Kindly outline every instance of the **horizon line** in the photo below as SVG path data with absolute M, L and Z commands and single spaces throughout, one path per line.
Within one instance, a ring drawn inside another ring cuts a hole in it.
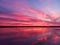
M 38 28 L 60 28 L 60 26 L 0 26 L 0 28 L 22 28 L 27 27 L 25 28 L 29 27 L 27 28 L 31 27 L 29 28 L 35 28 L 33 27 Z

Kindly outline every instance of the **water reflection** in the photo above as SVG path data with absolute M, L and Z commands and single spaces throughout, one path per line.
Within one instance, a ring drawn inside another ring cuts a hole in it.
M 0 45 L 60 45 L 59 41 L 60 43 L 60 28 L 38 28 L 40 27 L 36 28 L 37 27 L 33 28 L 31 27 L 29 28 L 0 28 Z

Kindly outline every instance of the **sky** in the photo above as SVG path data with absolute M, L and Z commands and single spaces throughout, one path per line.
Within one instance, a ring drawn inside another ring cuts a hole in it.
M 22 20 L 26 19 L 26 20 L 30 18 L 40 19 L 41 20 L 53 22 L 60 22 L 60 18 L 59 20 L 60 16 L 60 0 L 0 0 L 0 19 L 1 21 L 0 22 L 4 22 L 2 21 L 8 22 L 12 21 L 19 22 L 20 19 L 21 21 L 21 15 L 23 15 L 24 16 L 25 15 L 29 17 L 27 18 L 25 18 Z M 20 17 L 19 18 L 19 16 L 20 16 Z M 22 18 L 23 18 L 23 17 L 22 16 Z

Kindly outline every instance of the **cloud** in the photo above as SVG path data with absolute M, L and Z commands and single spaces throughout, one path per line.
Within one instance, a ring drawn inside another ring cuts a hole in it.
M 8 20 L 10 20 L 10 21 L 15 21 L 15 22 L 29 22 L 32 23 L 32 22 L 37 22 L 37 20 L 40 22 L 42 19 L 43 21 L 48 21 L 49 22 L 50 20 L 52 21 L 53 19 L 51 20 L 51 16 L 48 16 L 48 14 L 44 13 L 45 12 L 39 11 L 31 7 L 28 2 L 26 0 L 3 0 L 0 7 L 0 20 L 7 20 L 5 22 L 7 21 L 9 22 Z M 29 16 L 31 12 L 32 14 L 34 14 L 34 15 L 31 15 L 31 17 Z M 28 15 L 25 14 L 25 13 L 28 13 Z M 55 18 L 55 16 L 53 15 L 52 17 L 54 17 Z M 35 19 L 32 16 L 35 16 Z M 43 1 L 43 0 L 40 0 Z M 17 11 L 16 11 L 17 10 Z M 53 13 L 54 14 L 54 13 Z
M 28 0 L 3 0 L 1 3 L 2 6 L 8 7 L 13 9 L 22 10 L 20 9 L 25 8 L 29 7 L 29 5 L 27 1 Z
M 11 9 L 3 6 L 0 6 L 0 14 L 8 14 L 8 15 L 12 13 L 13 12 L 15 12 Z

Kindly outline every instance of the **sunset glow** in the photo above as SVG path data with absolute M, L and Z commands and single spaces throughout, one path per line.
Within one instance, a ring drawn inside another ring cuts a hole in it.
M 1 14 L 0 19 L 1 20 L 3 21 L 0 21 L 0 23 L 4 22 L 6 22 L 2 24 L 6 25 L 4 24 L 8 22 L 12 23 L 12 22 L 16 23 L 15 22 L 19 23 L 19 21 L 21 25 L 22 22 L 26 22 L 26 24 L 29 20 L 29 23 L 30 21 L 29 26 L 31 22 L 31 25 L 33 23 L 32 20 L 32 18 L 34 22 L 36 25 L 35 21 L 36 23 L 37 21 L 36 20 L 40 20 L 38 21 L 38 22 L 43 22 L 42 21 L 40 21 L 41 19 L 42 20 L 45 22 L 46 20 L 47 22 L 46 23 L 50 22 L 49 25 L 51 22 L 52 26 L 54 23 L 54 26 L 56 22 L 56 25 L 60 25 L 60 24 L 57 24 L 60 22 L 59 19 L 60 16 L 58 15 L 60 14 L 59 11 L 58 5 L 56 4 L 60 3 L 56 0 L 55 1 L 53 0 L 45 0 L 47 1 L 43 0 L 34 0 L 36 1 L 28 0 L 18 0 L 20 1 L 15 0 L 11 1 L 13 0 L 2 0 L 0 4 L 1 4 L 0 9 L 0 16 Z M 47 6 L 46 7 L 46 5 L 47 5 Z M 53 7 L 53 5 L 54 5 L 54 6 Z M 56 7 L 56 8 L 55 9 L 55 7 Z M 21 16 L 22 16 L 22 17 L 21 18 Z M 52 25 L 52 23 L 53 23 L 53 24 Z M 40 25 L 40 24 L 39 23 L 39 25 Z M 57 2 L 58 2 L 58 3 L 57 3 Z
M 0 0 L 0 45 L 60 45 L 60 0 Z

